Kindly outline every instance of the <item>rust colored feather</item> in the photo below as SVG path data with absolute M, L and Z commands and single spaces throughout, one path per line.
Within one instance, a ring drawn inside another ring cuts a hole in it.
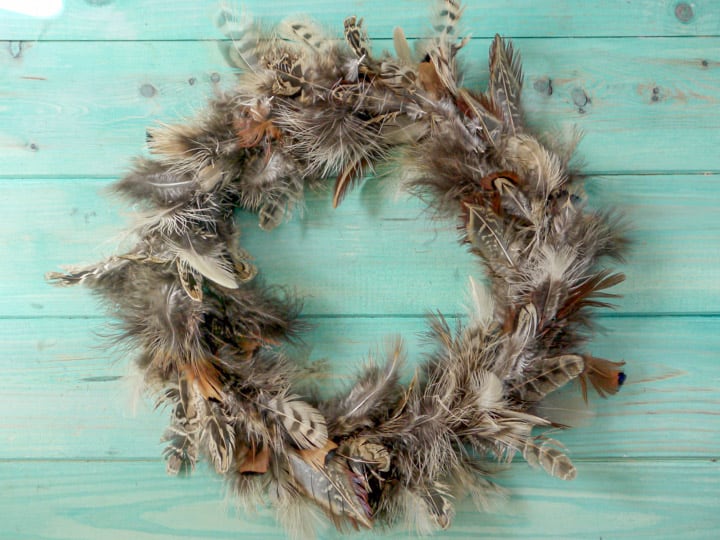
M 195 381 L 200 392 L 205 399 L 214 399 L 220 401 L 222 400 L 222 385 L 219 379 L 220 375 L 218 370 L 208 361 L 195 362 L 191 365 L 184 366 L 183 370 L 190 384 Z
M 435 66 L 432 62 L 427 61 L 425 62 L 421 62 L 418 66 L 418 81 L 421 87 L 431 96 L 436 100 L 443 96 L 445 92 L 445 88 Z
M 336 208 L 344 198 L 351 185 L 353 185 L 358 179 L 362 177 L 365 171 L 369 165 L 369 161 L 363 157 L 346 166 L 338 176 L 335 183 L 333 201 L 333 208 Z
M 325 459 L 328 453 L 338 448 L 338 445 L 329 438 L 322 447 L 316 447 L 298 450 L 298 454 L 302 457 L 302 459 L 319 469 L 324 465 Z
M 612 273 L 608 270 L 604 270 L 599 272 L 576 287 L 571 290 L 564 304 L 558 311 L 557 319 L 563 319 L 568 317 L 585 307 L 614 307 L 611 303 L 595 300 L 593 298 L 616 298 L 620 296 L 612 293 L 600 292 L 606 289 L 613 287 L 621 283 L 626 279 L 624 273 Z
M 499 179 L 505 179 L 516 185 L 521 185 L 521 179 L 516 173 L 506 170 L 492 172 L 480 180 L 481 187 L 486 190 L 497 190 L 497 184 L 495 181 Z
M 243 459 L 238 459 L 237 472 L 243 474 L 262 474 L 268 471 L 270 460 L 270 447 L 265 445 L 260 449 L 253 447 L 241 447 L 237 452 L 241 457 L 244 453 Z
M 589 381 L 598 394 L 604 398 L 609 394 L 616 394 L 627 378 L 625 374 L 621 369 L 625 362 L 616 362 L 584 354 L 583 359 L 585 364 L 585 368 L 579 377 L 584 400 L 587 402 L 587 382 Z
M 274 126 L 271 120 L 256 121 L 256 119 L 248 117 L 243 117 L 234 119 L 233 125 L 237 139 L 237 146 L 240 148 L 249 148 L 257 146 L 263 141 L 279 139 L 281 134 L 280 130 Z

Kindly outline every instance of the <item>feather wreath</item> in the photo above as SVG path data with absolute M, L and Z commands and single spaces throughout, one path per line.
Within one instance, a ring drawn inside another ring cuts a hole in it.
M 405 520 L 422 532 L 450 525 L 455 499 L 469 492 L 480 503 L 495 489 L 487 464 L 489 456 L 505 462 L 518 455 L 560 479 L 573 479 L 576 471 L 560 444 L 548 437 L 546 428 L 557 426 L 540 414 L 538 406 L 549 393 L 578 378 L 586 399 L 589 384 L 602 396 L 615 393 L 624 381 L 621 364 L 584 353 L 592 322 L 591 308 L 608 307 L 609 289 L 624 279 L 601 266 L 603 258 L 620 259 L 626 244 L 621 224 L 609 213 L 587 209 L 569 163 L 574 145 L 545 144 L 525 127 L 520 96 L 523 79 L 520 60 L 511 43 L 496 35 L 489 52 L 489 84 L 484 94 L 461 86 L 456 56 L 467 40 L 456 37 L 462 7 L 454 0 L 437 2 L 433 36 L 411 49 L 401 29 L 394 30 L 394 54 L 373 55 L 362 21 L 350 16 L 344 23 L 344 40 L 334 40 L 313 22 L 301 19 L 284 22 L 271 33 L 226 11 L 219 22 L 228 38 L 227 59 L 243 71 L 235 88 L 216 99 L 192 123 L 157 127 L 147 131 L 152 159 L 140 158 L 114 189 L 144 209 L 133 231 L 134 248 L 94 265 L 48 275 L 58 285 L 84 284 L 97 293 L 121 322 L 122 336 L 135 350 L 147 385 L 172 412 L 164 453 L 169 474 L 191 470 L 203 456 L 246 503 L 271 502 L 280 520 L 300 537 L 308 534 L 306 513 L 320 508 L 336 526 L 368 527 Z M 304 187 L 323 178 L 335 177 L 333 205 L 367 172 L 391 157 L 398 160 L 404 186 L 443 216 L 459 218 L 460 239 L 485 264 L 491 290 L 471 281 L 473 303 L 468 321 L 453 327 L 439 314 L 431 317 L 429 335 L 435 347 L 409 385 L 400 382 L 404 353 L 399 341 L 389 348 L 385 362 L 368 365 L 346 391 L 326 400 L 301 394 L 297 380 L 299 369 L 282 347 L 298 333 L 299 301 L 261 283 L 247 253 L 240 248 L 233 213 L 236 207 L 257 213 L 262 229 L 273 229 L 302 201 Z

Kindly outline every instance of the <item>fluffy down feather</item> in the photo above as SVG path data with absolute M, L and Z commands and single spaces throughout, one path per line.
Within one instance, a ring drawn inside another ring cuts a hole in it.
M 216 98 L 193 121 L 148 129 L 149 158 L 139 158 L 114 188 L 141 209 L 130 235 L 137 243 L 127 252 L 96 264 L 47 276 L 58 285 L 85 284 L 99 295 L 119 321 L 120 337 L 134 349 L 148 385 L 172 411 L 165 455 L 170 474 L 192 470 L 197 460 L 205 457 L 248 505 L 268 498 L 288 528 L 306 538 L 320 510 L 339 528 L 405 522 L 421 533 L 450 526 L 457 498 L 469 492 L 481 507 L 497 489 L 489 479 L 485 458 L 509 461 L 518 453 L 558 478 L 571 479 L 576 471 L 560 444 L 536 432 L 552 425 L 539 414 L 544 397 L 579 377 L 584 394 L 589 383 L 603 396 L 617 392 L 625 377 L 620 363 L 594 357 L 584 350 L 592 320 L 590 309 L 608 307 L 609 289 L 624 278 L 603 267 L 604 258 L 621 258 L 625 249 L 624 226 L 615 216 L 586 209 L 569 163 L 573 145 L 547 144 L 525 127 L 521 103 L 522 73 L 520 58 L 510 42 L 496 35 L 490 50 L 488 90 L 483 93 L 464 88 L 455 57 L 466 41 L 457 38 L 463 7 L 455 0 L 437 0 L 433 24 L 436 34 L 411 51 L 401 28 L 393 32 L 396 55 L 372 53 L 361 19 L 349 16 L 338 41 L 309 19 L 289 19 L 272 32 L 224 7 L 217 23 L 230 41 L 222 45 L 231 64 L 243 68 L 235 88 Z M 428 338 L 434 347 L 408 384 L 400 383 L 405 353 L 399 340 L 390 344 L 384 363 L 369 363 L 349 388 L 328 400 L 301 393 L 299 366 L 282 347 L 298 338 L 299 302 L 282 291 L 264 286 L 239 243 L 233 212 L 238 207 L 258 214 L 260 227 L 271 230 L 302 202 L 304 189 L 335 177 L 334 205 L 376 164 L 398 155 L 404 188 L 426 200 L 439 215 L 458 218 L 460 238 L 481 259 L 489 277 L 489 290 L 471 280 L 470 318 L 453 328 L 440 313 L 431 318 Z

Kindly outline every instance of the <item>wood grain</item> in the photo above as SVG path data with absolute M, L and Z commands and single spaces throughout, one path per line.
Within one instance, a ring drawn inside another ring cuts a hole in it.
M 213 539 L 259 538 L 268 539 L 286 538 L 269 509 L 261 508 L 254 515 L 232 510 L 232 502 L 223 497 L 220 480 L 201 469 L 190 479 L 167 478 L 160 462 L 12 462 L 0 462 L 0 506 L 4 510 L 3 529 L 13 540 L 82 540 L 111 539 L 168 540 L 180 538 Z M 467 502 L 462 502 L 452 527 L 433 536 L 439 539 L 614 539 L 661 538 L 714 539 L 720 522 L 715 504 L 720 494 L 720 468 L 717 463 L 708 461 L 655 462 L 615 460 L 607 462 L 583 462 L 578 478 L 566 483 L 529 470 L 519 463 L 497 480 L 513 493 L 508 502 L 497 502 L 494 513 L 478 512 Z M 416 536 L 407 530 L 396 528 L 382 532 L 382 538 L 401 540 Z M 359 540 L 377 538 L 377 533 L 356 533 L 347 537 Z M 338 532 L 326 530 L 319 538 L 326 539 L 339 538 Z
M 720 34 L 720 13 L 717 0 L 696 0 L 678 8 L 681 3 L 674 0 L 638 0 L 631 2 L 616 0 L 601 2 L 578 2 L 571 0 L 557 0 L 550 3 L 531 0 L 512 0 L 501 2 L 490 0 L 468 0 L 462 24 L 475 37 L 491 37 L 497 32 L 510 36 L 533 37 L 537 36 L 572 37 L 603 36 L 691 36 Z M 1 39 L 24 40 L 198 40 L 216 39 L 219 35 L 214 26 L 220 3 L 215 0 L 176 0 L 172 3 L 158 2 L 152 5 L 140 0 L 125 0 L 121 3 L 110 0 L 68 0 L 60 17 L 40 20 L 4 13 L 0 21 Z M 330 28 L 340 29 L 345 16 L 356 15 L 364 17 L 366 26 L 373 37 L 390 37 L 395 26 L 401 25 L 409 36 L 427 36 L 430 32 L 428 21 L 432 3 L 413 0 L 397 0 L 391 3 L 381 0 L 347 0 L 343 2 L 328 0 L 245 0 L 241 3 L 229 2 L 230 6 L 241 7 L 253 16 L 272 23 L 296 14 L 309 14 Z
M 10 99 L 0 110 L 0 149 L 4 157 L 0 176 L 83 177 L 114 177 L 127 169 L 130 157 L 141 152 L 147 125 L 186 118 L 217 90 L 232 83 L 234 75 L 224 64 L 216 42 L 62 42 L 42 41 L 28 45 L 17 58 L 0 52 L 0 89 Z M 720 116 L 720 38 L 690 39 L 652 38 L 590 39 L 541 39 L 517 40 L 526 73 L 525 107 L 531 124 L 561 131 L 579 127 L 586 135 L 578 150 L 590 173 L 719 172 Z M 471 87 L 485 87 L 488 39 L 473 40 L 462 53 Z M 378 48 L 391 46 L 381 41 Z
M 453 220 L 432 220 L 421 201 L 407 197 L 395 199 L 392 180 L 370 180 L 333 211 L 329 193 L 308 194 L 305 211 L 270 234 L 259 229 L 254 215 L 242 214 L 238 218 L 243 234 L 241 242 L 255 258 L 268 283 L 287 285 L 305 300 L 305 313 L 317 315 L 421 315 L 435 308 L 449 315 L 461 311 L 469 276 L 482 277 L 482 270 L 477 260 L 458 244 Z M 634 244 L 627 263 L 619 268 L 627 274 L 627 281 L 618 287 L 617 313 L 717 313 L 720 302 L 720 250 L 720 214 L 718 210 L 718 176 L 665 175 L 657 176 L 611 176 L 587 181 L 588 201 L 597 207 L 614 209 L 630 217 Z M 0 240 L 11 257 L 0 259 L 0 316 L 97 316 L 102 312 L 86 290 L 52 288 L 43 280 L 44 273 L 68 264 L 89 264 L 115 252 L 122 239 L 122 227 L 129 222 L 130 209 L 107 192 L 108 180 L 0 180 L 0 211 L 8 221 L 0 233 Z M 26 209 L 33 208 L 32 219 Z
M 616 209 L 630 217 L 633 248 L 621 270 L 627 273 L 618 310 L 599 319 L 605 329 L 586 349 L 597 355 L 627 362 L 628 381 L 619 394 L 605 401 L 592 396 L 588 411 L 569 419 L 563 410 L 583 407 L 576 388 L 564 389 L 545 406 L 558 420 L 578 426 L 554 436 L 566 444 L 579 472 L 577 480 L 565 484 L 517 463 L 498 478 L 513 496 L 489 515 L 463 503 L 453 526 L 437 538 L 594 539 L 716 539 L 718 528 L 720 421 L 720 152 L 720 0 L 648 0 L 591 2 L 515 0 L 469 0 L 463 23 L 473 38 L 462 54 L 468 86 L 485 87 L 488 40 L 497 32 L 515 37 L 526 67 L 524 103 L 530 123 L 540 130 L 581 128 L 586 135 L 578 150 L 593 178 L 587 184 L 589 205 Z M 262 507 L 255 516 L 234 510 L 220 479 L 201 466 L 192 479 L 166 478 L 159 456 L 167 411 L 154 411 L 151 396 L 138 396 L 126 356 L 96 335 L 109 332 L 100 308 L 87 291 L 49 288 L 42 276 L 63 264 L 91 262 L 116 251 L 131 209 L 103 191 L 141 151 L 147 125 L 183 120 L 236 79 L 218 51 L 217 1 L 66 0 L 63 13 L 53 19 L 36 20 L 0 11 L 0 406 L 0 539 L 67 539 L 284 538 L 271 511 Z M 392 181 L 370 180 L 333 212 L 328 192 L 309 195 L 305 212 L 269 235 L 257 229 L 255 217 L 239 213 L 244 242 L 270 282 L 288 285 L 305 298 L 305 318 L 313 327 L 298 353 L 326 394 L 348 383 L 357 366 L 393 332 L 405 337 L 409 357 L 407 373 L 423 354 L 424 312 L 437 308 L 452 317 L 462 313 L 468 274 L 481 275 L 479 265 L 455 240 L 454 223 L 429 220 L 420 201 L 393 197 Z M 292 13 L 311 13 L 339 35 L 345 15 L 363 15 L 376 50 L 391 47 L 392 29 L 399 24 L 412 39 L 429 35 L 429 3 L 412 0 L 242 0 L 249 12 L 273 23 Z M 409 538 L 415 533 L 393 529 L 348 538 Z M 321 538 L 338 538 L 328 529 Z
M 0 459 L 18 457 L 38 459 L 151 459 L 161 454 L 159 439 L 167 422 L 168 411 L 154 411 L 152 397 L 135 394 L 141 381 L 132 378 L 129 359 L 120 351 L 108 349 L 107 343 L 96 335 L 110 332 L 105 321 L 76 319 L 5 320 L 0 330 L 4 353 L 0 358 L 0 389 L 5 409 L 14 412 L 0 420 Z M 590 407 L 584 407 L 577 387 L 570 388 L 548 402 L 547 409 L 560 422 L 579 425 L 574 429 L 556 436 L 567 445 L 573 458 L 600 459 L 611 457 L 654 458 L 720 457 L 720 401 L 717 397 L 717 360 L 720 349 L 720 320 L 715 317 L 642 317 L 601 320 L 605 330 L 586 349 L 599 356 L 627 361 L 628 382 L 618 395 L 604 401 L 591 392 Z M 425 318 L 363 317 L 307 319 L 314 329 L 305 336 L 306 347 L 294 353 L 299 359 L 306 359 L 310 372 L 325 395 L 345 386 L 370 353 L 382 352 L 384 340 L 398 334 L 404 337 L 408 348 L 408 365 L 404 374 L 409 377 L 427 349 L 420 335 L 427 328 Z M 569 420 L 563 411 L 570 406 L 581 413 Z

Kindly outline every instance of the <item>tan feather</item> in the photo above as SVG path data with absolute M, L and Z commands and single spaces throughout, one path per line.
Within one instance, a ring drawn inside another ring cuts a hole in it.
M 533 367 L 536 371 L 530 371 L 530 377 L 522 382 L 522 386 L 519 388 L 520 396 L 524 401 L 534 402 L 543 399 L 546 395 L 563 386 L 580 375 L 584 368 L 585 364 L 582 356 L 573 354 L 563 355 L 533 360 Z
M 314 500 L 332 517 L 345 517 L 353 523 L 361 525 L 367 528 L 372 528 L 372 512 L 367 501 L 367 493 L 361 483 L 357 479 L 355 473 L 349 469 L 346 462 L 338 457 L 331 451 L 323 459 L 318 456 L 313 463 L 307 461 L 295 452 L 288 453 L 292 474 L 298 488 L 307 496 Z M 317 464 L 321 459 L 323 463 L 321 467 Z
M 505 259 L 510 267 L 514 267 L 515 263 L 510 248 L 509 242 L 505 236 L 504 223 L 489 210 L 481 206 L 469 203 L 464 203 L 467 218 L 466 227 L 468 241 L 484 256 L 489 260 L 500 259 Z
M 411 50 L 403 30 L 399 27 L 395 27 L 393 31 L 393 43 L 396 55 L 400 62 L 406 65 L 410 65 L 413 63 Z
M 375 469 L 380 472 L 386 472 L 390 470 L 391 462 L 391 458 L 387 448 L 379 444 L 370 442 L 366 438 L 358 437 L 347 442 L 343 448 L 343 452 L 344 456 L 348 461 L 352 469 L 359 474 L 366 468 Z
M 237 289 L 238 285 L 234 273 L 230 264 L 219 257 L 199 254 L 192 246 L 185 248 L 174 245 L 173 250 L 180 263 L 191 267 L 210 280 L 217 284 L 229 289 Z
M 268 411 L 279 419 L 285 430 L 292 440 L 301 448 L 322 447 L 328 440 L 328 436 L 325 418 L 318 410 L 301 400 L 296 396 L 278 396 L 267 403 Z
M 201 302 L 203 298 L 202 283 L 202 277 L 199 273 L 194 271 L 186 265 L 182 264 L 181 259 L 177 259 L 176 263 L 179 279 L 182 287 L 189 297 L 197 302 Z
M 220 31 L 231 40 L 230 46 L 223 49 L 227 59 L 232 66 L 251 72 L 256 72 L 261 54 L 261 37 L 258 27 L 246 13 L 239 13 L 233 8 L 223 2 L 216 23 Z
M 211 461 L 217 473 L 222 474 L 226 473 L 229 469 L 233 458 L 234 448 L 234 434 L 232 425 L 228 423 L 226 418 L 214 411 L 211 404 L 206 403 L 206 412 L 202 435 L 202 440 Z
M 337 208 L 351 186 L 362 177 L 366 169 L 369 165 L 369 162 L 366 158 L 362 157 L 346 166 L 337 177 L 334 189 L 333 204 L 333 208 Z
M 255 474 L 263 474 L 268 471 L 270 460 L 270 447 L 266 445 L 259 449 L 254 446 L 244 446 L 239 446 L 236 450 L 237 471 L 242 474 L 254 473 Z
M 580 377 L 581 388 L 584 400 L 587 402 L 587 382 L 589 381 L 598 394 L 604 398 L 608 394 L 613 394 L 617 393 L 626 380 L 626 376 L 621 368 L 625 365 L 625 361 L 616 362 L 588 355 L 583 356 L 585 364 L 585 368 Z
M 458 24 L 462 15 L 464 8 L 461 3 L 455 0 L 436 0 L 437 5 L 433 20 L 433 28 L 439 35 L 441 41 L 449 40 L 456 32 Z
M 183 376 L 179 376 L 177 388 L 167 390 L 164 399 L 172 395 L 176 401 L 172 421 L 161 440 L 168 443 L 162 454 L 167 461 L 166 466 L 166 474 L 174 476 L 184 472 L 188 472 L 194 469 L 198 456 L 198 436 L 200 429 L 200 419 L 197 407 L 198 402 L 192 382 Z
M 363 18 L 359 19 L 352 15 L 344 20 L 345 37 L 347 42 L 358 57 L 365 59 L 370 57 L 367 34 L 362 27 Z
M 148 149 L 153 154 L 158 154 L 168 158 L 175 158 L 184 159 L 191 150 L 189 143 L 200 136 L 201 130 L 192 125 L 182 125 L 160 124 L 155 127 L 146 129 L 146 136 Z
M 561 446 L 560 443 L 552 439 L 547 439 L 543 438 L 541 444 L 537 444 L 531 441 L 527 442 L 523 450 L 523 456 L 530 465 L 534 467 L 541 467 L 549 474 L 554 477 L 564 480 L 573 480 L 576 476 L 576 469 L 568 457 L 560 450 L 555 446 Z
M 290 18 L 280 23 L 277 27 L 277 32 L 280 37 L 286 40 L 307 46 L 311 50 L 316 53 L 321 54 L 332 47 L 332 42 L 319 25 L 310 19 L 306 18 Z
M 490 71 L 489 92 L 495 103 L 503 110 L 503 119 L 510 128 L 512 134 L 516 134 L 521 128 L 520 96 L 522 88 L 523 77 L 519 55 L 515 53 L 511 42 L 504 40 L 496 34 L 490 50 Z
M 478 283 L 471 275 L 469 278 L 470 302 L 467 311 L 469 317 L 472 322 L 480 326 L 481 328 L 488 329 L 493 321 L 495 307 L 495 303 L 492 295 L 489 289 L 483 283 Z

